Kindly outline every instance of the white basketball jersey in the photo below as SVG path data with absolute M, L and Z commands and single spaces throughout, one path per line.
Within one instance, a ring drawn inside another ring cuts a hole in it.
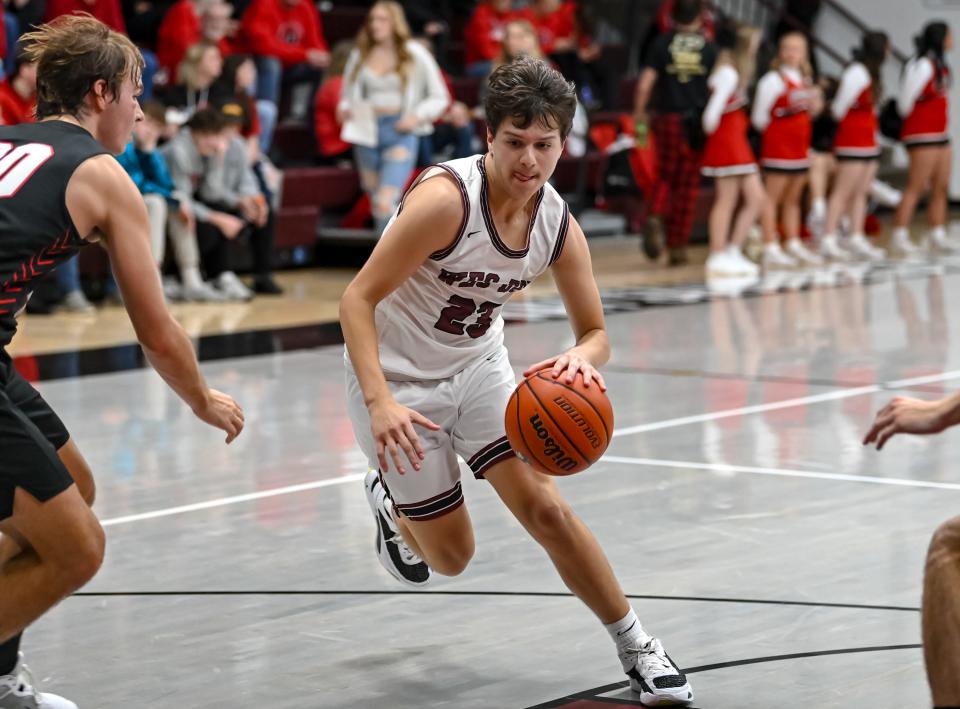
M 451 377 L 477 359 L 498 350 L 503 344 L 502 307 L 513 294 L 524 289 L 560 257 L 569 226 L 568 206 L 551 185 L 547 184 L 536 194 L 528 229 L 526 247 L 513 251 L 500 239 L 487 201 L 489 190 L 483 155 L 441 163 L 425 171 L 417 182 L 439 175 L 442 169 L 453 177 L 460 189 L 465 215 L 455 239 L 448 247 L 431 255 L 403 284 L 380 303 L 376 310 L 376 325 L 379 339 L 381 364 L 386 375 L 417 379 L 439 379 Z M 402 200 L 381 238 L 390 238 L 389 227 L 403 208 Z

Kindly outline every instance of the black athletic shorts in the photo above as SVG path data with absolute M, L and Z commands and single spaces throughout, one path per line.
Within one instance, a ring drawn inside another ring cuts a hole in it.
M 69 439 L 69 434 L 62 421 L 32 386 L 15 371 L 10 356 L 0 347 L 0 520 L 12 516 L 15 487 L 21 487 L 43 503 L 67 489 L 73 482 L 71 475 L 60 459 L 57 452 Z

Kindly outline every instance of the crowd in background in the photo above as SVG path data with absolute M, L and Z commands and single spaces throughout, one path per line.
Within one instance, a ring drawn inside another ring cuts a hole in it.
M 0 120 L 7 124 L 31 120 L 37 70 L 16 54 L 19 30 L 65 13 L 87 11 L 140 45 L 145 61 L 141 101 L 146 116 L 120 160 L 143 193 L 151 222 L 153 253 L 169 299 L 202 302 L 241 300 L 282 291 L 273 277 L 274 237 L 284 163 L 273 148 L 277 125 L 294 121 L 311 127 L 315 141 L 309 148 L 314 164 L 355 166 L 363 192 L 356 223 L 381 230 L 417 170 L 433 162 L 483 152 L 483 79 L 499 64 L 524 54 L 546 59 L 577 85 L 579 108 L 567 153 L 580 156 L 589 144 L 588 118 L 617 110 L 622 76 L 605 56 L 591 4 L 559 0 L 464 0 L 446 4 L 442 15 L 431 2 L 382 0 L 371 4 L 355 37 L 328 47 L 319 7 L 311 0 L 28 0 L 7 5 L 1 48 L 6 79 L 0 83 Z M 664 0 L 643 48 L 630 128 L 638 150 L 655 153 L 656 170 L 631 200 L 642 215 L 643 247 L 649 257 L 684 265 L 703 177 L 713 177 L 714 199 L 708 222 L 711 253 L 706 266 L 707 277 L 754 276 L 761 270 L 819 267 L 826 262 L 915 257 L 922 248 L 943 254 L 954 250 L 945 230 L 950 148 L 946 133 L 946 95 L 951 76 L 944 55 L 952 39 L 942 22 L 925 27 L 899 87 L 882 87 L 879 71 L 890 49 L 883 32 L 867 33 L 838 78 L 816 73 L 808 31 L 819 3 L 802 3 L 802 18 L 767 30 L 729 22 L 700 0 Z M 876 182 L 878 115 L 885 91 L 896 98 L 892 117 L 904 124 L 896 136 L 910 147 L 910 175 L 903 193 Z M 56 271 L 56 302 L 71 311 L 91 310 L 75 260 Z M 870 197 L 897 209 L 887 253 L 864 233 Z M 919 198 L 929 190 L 929 235 L 918 245 L 906 231 Z M 455 99 L 454 82 L 464 76 L 478 81 L 479 93 L 469 104 Z M 454 15 L 462 26 L 462 58 L 454 63 L 448 54 Z M 765 37 L 776 49 L 769 67 L 757 60 Z M 746 258 L 745 243 L 760 228 L 763 248 Z M 48 311 L 52 300 L 40 297 L 31 302 L 33 312 Z M 108 300 L 119 297 L 110 281 L 103 290 Z M 242 280 L 233 269 L 252 271 L 252 279 Z

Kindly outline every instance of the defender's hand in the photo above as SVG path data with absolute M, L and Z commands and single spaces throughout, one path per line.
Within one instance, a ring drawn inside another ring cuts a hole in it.
M 950 425 L 949 408 L 944 400 L 928 401 L 904 397 L 896 397 L 878 412 L 871 428 L 863 440 L 864 446 L 875 442 L 877 450 L 881 450 L 885 444 L 894 434 L 901 433 L 927 435 L 939 433 Z
M 232 397 L 211 388 L 203 405 L 199 408 L 194 410 L 195 415 L 206 423 L 227 432 L 226 444 L 230 443 L 242 432 L 244 425 L 244 415 L 241 407 Z

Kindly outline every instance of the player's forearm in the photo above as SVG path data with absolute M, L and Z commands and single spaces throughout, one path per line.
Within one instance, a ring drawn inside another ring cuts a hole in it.
M 607 333 L 605 329 L 595 329 L 589 331 L 580 337 L 577 343 L 573 349 L 575 350 L 595 367 L 600 367 L 608 361 L 610 356 L 610 348 Z
M 141 343 L 144 352 L 151 365 L 177 395 L 195 411 L 201 410 L 205 405 L 210 395 L 209 390 L 200 371 L 196 356 L 191 342 L 179 324 L 171 320 L 170 324 L 164 327 L 162 332 Z
M 375 322 L 375 305 L 356 295 L 348 288 L 341 300 L 340 307 L 340 322 L 349 357 L 362 392 L 364 401 L 367 406 L 391 396 L 379 359 L 378 340 Z
M 943 399 L 942 402 L 945 413 L 945 427 L 951 427 L 960 424 L 960 391 L 950 396 Z

